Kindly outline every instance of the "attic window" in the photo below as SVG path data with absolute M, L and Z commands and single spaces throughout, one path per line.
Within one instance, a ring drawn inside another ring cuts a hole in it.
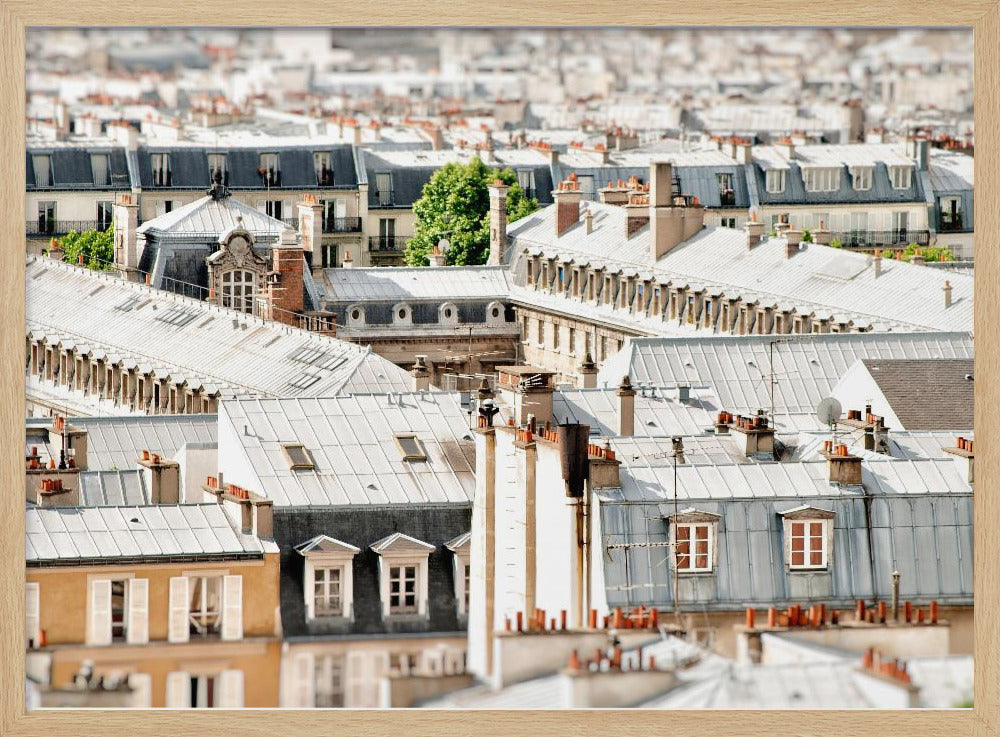
M 427 461 L 427 455 L 424 447 L 421 441 L 413 434 L 396 434 L 395 439 L 405 461 Z
M 282 448 L 291 469 L 293 470 L 310 469 L 314 469 L 315 465 L 310 453 L 303 444 L 283 444 Z

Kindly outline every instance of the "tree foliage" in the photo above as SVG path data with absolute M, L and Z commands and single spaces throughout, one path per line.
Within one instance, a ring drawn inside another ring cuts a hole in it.
M 525 196 L 523 189 L 518 185 L 516 173 L 509 168 L 499 171 L 491 169 L 477 156 L 467 164 L 449 163 L 437 171 L 423 189 L 421 198 L 414 203 L 413 209 L 416 216 L 415 236 L 407 243 L 405 255 L 406 263 L 413 266 L 428 265 L 427 255 L 443 237 L 451 243 L 446 257 L 449 265 L 482 265 L 488 260 L 490 235 L 488 186 L 497 178 L 508 186 L 507 195 L 508 222 L 513 222 L 538 209 L 537 200 Z
M 113 246 L 113 226 L 104 231 L 94 229 L 80 232 L 72 231 L 58 240 L 64 252 L 63 260 L 75 264 L 79 262 L 79 256 L 83 255 L 84 265 L 93 270 L 109 270 L 113 268 L 114 251 Z
M 922 255 L 927 262 L 953 261 L 954 257 L 949 248 L 941 246 L 920 246 L 915 243 L 909 243 L 903 253 L 903 260 L 909 261 L 913 255 Z

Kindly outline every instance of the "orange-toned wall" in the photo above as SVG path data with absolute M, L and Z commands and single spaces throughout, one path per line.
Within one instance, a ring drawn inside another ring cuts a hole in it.
M 152 708 L 165 707 L 166 682 L 167 674 L 176 671 L 212 675 L 222 670 L 239 670 L 243 672 L 245 707 L 269 708 L 278 706 L 281 644 L 276 638 L 234 642 L 213 641 L 182 644 L 157 643 L 144 646 L 114 645 L 106 647 L 91 647 L 58 649 L 54 651 L 51 674 L 52 684 L 58 686 L 69 685 L 85 660 L 93 662 L 95 676 L 106 676 L 142 673 L 151 675 L 150 692 Z
M 268 637 L 276 635 L 276 614 L 279 603 L 278 588 L 279 556 L 275 553 L 266 555 L 263 560 L 247 561 L 228 561 L 163 565 L 27 568 L 27 581 L 39 583 L 39 604 L 40 625 L 48 645 L 69 644 L 84 644 L 86 637 L 88 602 L 88 577 L 99 578 L 121 576 L 147 579 L 149 583 L 149 641 L 166 640 L 169 614 L 169 579 L 187 572 L 206 571 L 243 576 L 243 628 L 245 637 Z

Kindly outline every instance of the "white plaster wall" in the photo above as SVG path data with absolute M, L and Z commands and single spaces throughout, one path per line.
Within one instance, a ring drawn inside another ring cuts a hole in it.
M 887 400 L 880 390 L 863 363 L 859 360 L 853 364 L 834 387 L 831 394 L 841 402 L 844 417 L 848 410 L 858 409 L 864 413 L 865 404 L 871 403 L 873 413 L 884 418 L 886 427 L 890 430 L 897 429 L 905 429 L 897 416 L 893 413 Z

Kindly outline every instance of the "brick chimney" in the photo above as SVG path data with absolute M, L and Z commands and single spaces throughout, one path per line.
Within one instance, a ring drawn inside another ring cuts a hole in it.
M 512 404 L 515 413 L 514 417 L 515 423 L 519 426 L 526 424 L 529 415 L 533 416 L 537 422 L 543 423 L 551 420 L 553 410 L 554 372 L 527 365 L 498 367 L 498 389 L 512 392 L 515 396 Z
M 769 423 L 768 418 L 763 410 L 759 410 L 755 416 L 731 415 L 725 412 L 725 421 L 716 425 L 716 432 L 723 435 L 728 433 L 732 438 L 738 452 L 749 458 L 774 460 L 774 444 L 775 430 Z M 720 424 L 727 427 L 726 431 L 721 431 Z
M 622 206 L 628 203 L 630 194 L 637 190 L 637 187 L 629 186 L 629 184 L 619 179 L 616 184 L 609 181 L 607 186 L 599 189 L 598 194 L 601 203 L 606 204 Z
M 580 207 L 584 194 L 579 190 L 579 183 L 573 179 L 569 179 L 560 183 L 557 188 L 552 194 L 555 202 L 556 214 L 556 233 L 559 237 L 579 221 Z
M 428 391 L 430 387 L 430 373 L 426 364 L 426 360 L 427 356 L 423 354 L 416 355 L 416 361 L 410 373 L 413 378 L 413 391 L 420 392 Z
M 828 472 L 828 479 L 831 484 L 858 486 L 862 485 L 862 458 L 849 453 L 846 444 L 837 444 L 829 443 L 822 453 L 827 458 Z
M 268 274 L 268 304 L 271 319 L 276 321 L 295 326 L 299 324 L 298 315 L 302 313 L 304 308 L 304 289 L 303 272 L 305 263 L 302 249 L 294 231 L 287 227 L 282 233 L 279 243 L 272 247 L 272 269 Z
M 489 187 L 490 211 L 489 209 L 490 243 L 488 265 L 500 265 L 503 261 L 507 246 L 507 195 L 508 187 L 498 178 Z M 557 211 L 557 222 L 561 211 Z
M 764 223 L 758 220 L 757 212 L 752 209 L 750 216 L 745 225 L 747 249 L 751 250 L 763 240 L 764 230 Z
M 321 251 L 323 239 L 323 205 L 319 202 L 314 194 L 305 194 L 297 206 L 299 222 L 299 233 L 301 246 L 305 257 L 310 266 L 320 262 L 318 255 Z
M 635 397 L 636 393 L 632 386 L 629 375 L 625 375 L 616 391 L 616 395 L 619 399 L 618 426 L 618 434 L 622 436 L 630 436 L 634 435 L 635 412 Z
M 649 195 L 637 194 L 631 194 L 628 201 L 624 206 L 626 213 L 626 239 L 630 238 L 639 230 L 649 224 L 650 220 L 650 199 Z
M 649 197 L 652 258 L 657 260 L 681 243 L 692 237 L 704 227 L 704 218 L 705 208 L 698 203 L 696 197 L 674 197 L 672 165 L 668 162 L 653 162 L 650 166 L 650 193 Z
M 136 231 L 138 227 L 138 201 L 136 195 L 132 193 L 123 193 L 113 205 L 113 223 L 114 259 L 117 270 L 129 281 L 139 281 L 138 269 L 139 257 Z
M 820 219 L 819 226 L 812 231 L 813 241 L 817 244 L 827 246 L 832 242 L 832 232 L 825 227 L 825 222 Z

